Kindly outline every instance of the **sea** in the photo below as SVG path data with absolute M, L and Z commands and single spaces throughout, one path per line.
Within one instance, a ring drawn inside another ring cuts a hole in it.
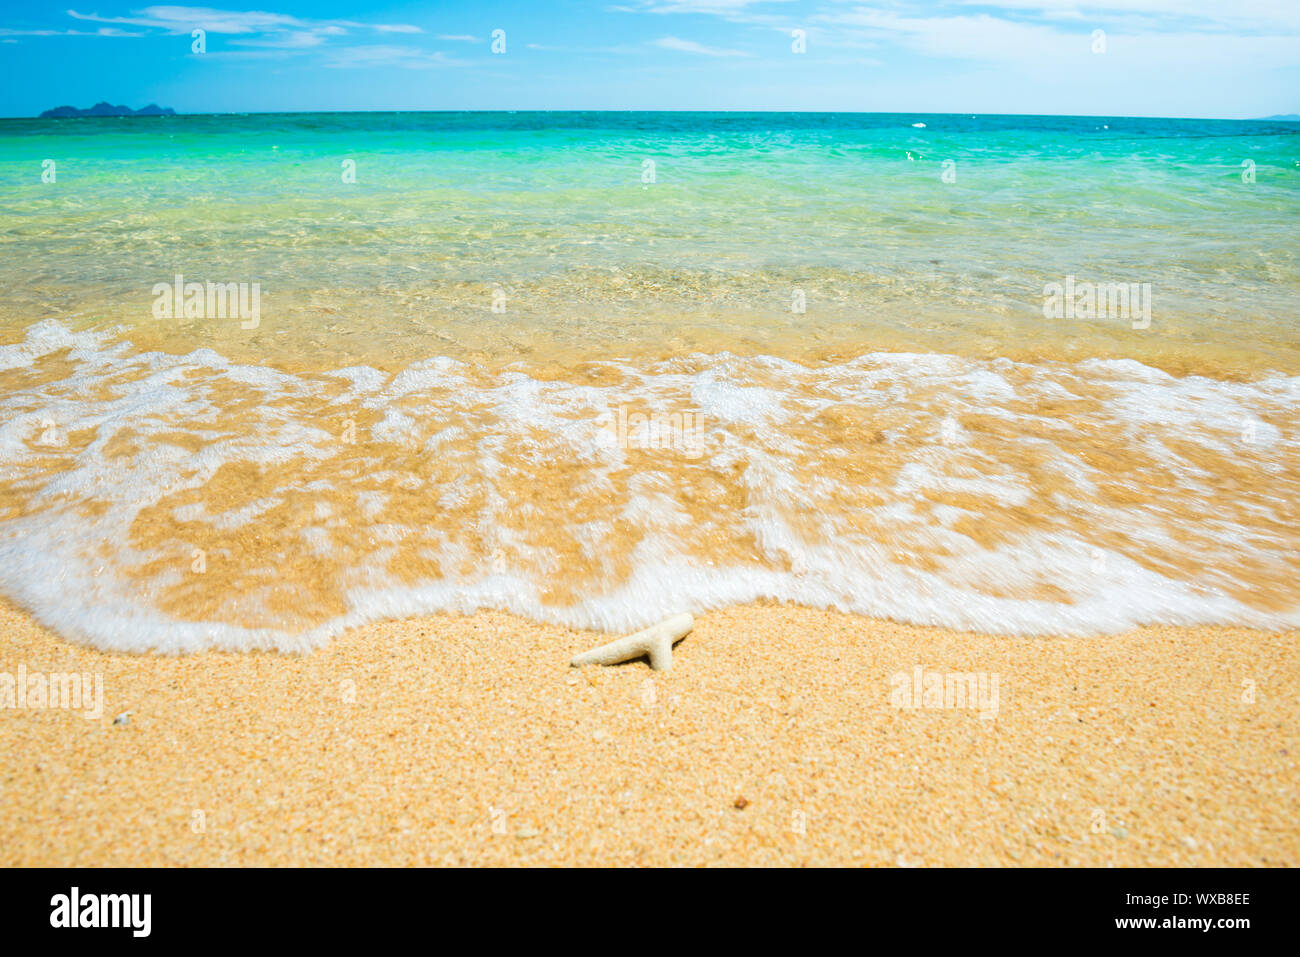
M 751 603 L 792 603 L 924 626 L 1006 635 L 1102 635 L 1144 625 L 1300 628 L 1300 124 L 1290 122 L 1049 116 L 662 112 L 403 112 L 0 120 L 0 594 L 68 640 L 117 651 L 311 650 L 351 627 L 383 619 L 495 609 L 570 628 L 622 632 L 677 614 Z

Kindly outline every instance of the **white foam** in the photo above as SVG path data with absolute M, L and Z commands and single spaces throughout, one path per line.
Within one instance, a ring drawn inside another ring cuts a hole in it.
M 107 338 L 42 321 L 18 344 L 0 347 L 0 370 L 19 368 L 65 349 L 76 369 L 68 378 L 0 396 L 0 477 L 26 491 L 26 510 L 0 517 L 0 590 L 68 637 L 123 651 L 189 652 L 205 648 L 307 650 L 354 624 L 408 615 L 500 609 L 571 627 L 624 631 L 671 614 L 769 598 L 910 622 L 1000 633 L 1081 635 L 1155 623 L 1300 628 L 1300 600 L 1282 609 L 1240 601 L 1251 567 L 1294 571 L 1298 539 L 1287 531 L 1287 502 L 1296 498 L 1300 380 L 1274 377 L 1251 383 L 1174 377 L 1130 360 L 1031 365 L 936 355 L 879 354 L 815 370 L 773 357 L 702 356 L 646 368 L 615 365 L 623 384 L 598 387 L 535 379 L 514 370 L 485 383 L 480 371 L 446 357 L 420 361 L 394 376 L 361 366 L 313 378 L 231 363 L 209 349 L 182 356 L 130 352 Z M 169 510 L 176 522 L 222 532 L 251 526 L 295 491 L 354 489 L 352 509 L 316 503 L 312 525 L 286 530 L 282 548 L 331 559 L 332 528 L 360 527 L 371 548 L 340 579 L 345 612 L 310 628 L 241 627 L 236 612 L 258 618 L 258 590 L 224 597 L 226 610 L 209 622 L 182 621 L 159 611 L 154 601 L 181 574 L 174 568 L 143 579 L 130 574 L 160 557 L 131 547 L 130 531 L 141 510 L 185 489 L 199 494 L 220 468 L 233 463 L 301 469 L 302 481 L 224 508 L 203 500 Z M 673 449 L 634 473 L 608 425 L 616 409 L 700 413 L 706 451 L 696 467 L 729 477 L 741 506 L 700 518 L 674 470 Z M 1090 418 L 1120 450 L 1163 464 L 1173 493 L 1205 509 L 1114 504 L 1097 492 L 1104 477 L 1067 443 L 1072 428 L 1040 408 L 1087 395 Z M 347 448 L 325 429 L 295 419 L 289 396 L 343 412 L 357 405 L 382 413 L 369 436 L 457 464 L 450 481 L 408 471 L 375 469 L 306 480 Z M 881 417 L 883 441 L 905 461 L 871 496 L 828 465 L 848 450 L 807 438 L 820 410 L 842 404 Z M 581 520 L 506 497 L 502 486 L 551 461 L 573 462 L 573 495 L 598 494 L 609 501 L 609 514 Z M 607 573 L 563 605 L 544 597 L 567 572 L 557 550 L 536 546 L 508 520 L 524 508 L 555 522 Z M 391 492 L 401 489 L 426 496 L 450 515 L 476 503 L 480 553 L 447 528 L 408 525 L 388 514 Z M 1232 496 L 1213 472 L 1173 449 L 1188 446 L 1270 476 L 1270 495 Z M 1053 519 L 985 546 L 961 532 L 966 523 L 1000 509 L 1033 509 Z M 1133 541 L 1152 554 L 1194 549 L 1205 571 L 1193 578 L 1089 538 Z M 411 549 L 455 574 L 414 584 L 397 582 L 384 570 L 388 560 Z M 232 435 L 213 389 L 224 383 L 263 397 Z M 725 561 L 687 546 L 705 531 L 725 542 L 752 542 L 753 555 Z M 1011 436 L 989 445 L 962 421 L 973 414 L 1004 422 Z M 196 450 L 157 438 L 178 431 L 200 440 Z M 1062 486 L 1048 498 L 1039 486 L 1046 475 Z M 846 513 L 839 503 L 856 496 L 869 503 Z M 87 433 L 94 439 L 78 450 L 68 436 Z M 940 500 L 960 494 L 961 508 Z

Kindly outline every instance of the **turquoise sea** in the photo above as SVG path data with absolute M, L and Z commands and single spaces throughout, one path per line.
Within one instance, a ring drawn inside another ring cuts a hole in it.
M 771 599 L 985 632 L 1088 633 L 1153 622 L 1298 627 L 1300 531 L 1300 124 L 1289 122 L 921 114 L 567 113 L 261 114 L 0 122 L 0 591 L 70 638 L 127 650 L 314 646 L 345 627 L 377 618 L 494 607 L 581 627 L 624 629 L 680 611 Z M 1086 291 L 1061 315 L 1046 306 L 1056 285 Z M 241 290 L 218 314 L 208 283 Z

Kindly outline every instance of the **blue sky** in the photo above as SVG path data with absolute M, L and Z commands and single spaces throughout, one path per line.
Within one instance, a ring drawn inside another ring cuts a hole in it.
M 0 0 L 0 116 L 30 116 L 55 105 L 88 106 L 101 99 L 137 107 L 153 101 L 182 112 L 425 109 L 757 109 L 1247 117 L 1300 112 L 1300 0 L 1008 0 L 995 4 L 963 0 L 644 0 L 562 0 L 382 3 L 363 9 L 352 3 L 263 0 L 206 7 L 95 0 Z M 206 30 L 206 53 L 192 53 L 191 30 Z M 504 30 L 505 53 L 492 53 L 493 30 Z M 807 52 L 793 52 L 795 30 L 803 31 Z M 1104 31 L 1105 52 L 1094 52 L 1097 30 Z

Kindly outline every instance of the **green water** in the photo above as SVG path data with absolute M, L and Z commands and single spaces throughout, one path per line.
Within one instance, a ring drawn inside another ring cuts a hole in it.
M 1154 623 L 1296 628 L 1300 513 L 1300 124 L 1101 118 L 769 114 L 447 113 L 214 116 L 0 122 L 0 592 L 67 636 L 118 650 L 308 649 L 366 620 L 493 608 L 581 628 L 630 629 L 675 613 L 769 599 L 988 633 L 1087 634 Z M 259 290 L 256 316 L 156 311 L 179 274 L 186 283 L 235 283 Z M 1142 318 L 1113 309 L 1052 315 L 1053 283 L 1141 290 Z
M 196 279 L 256 281 L 291 310 L 294 294 L 336 289 L 389 295 L 426 286 L 444 314 L 477 295 L 455 286 L 533 284 L 530 323 L 624 309 L 632 297 L 648 311 L 658 302 L 691 322 L 690 304 L 788 312 L 791 285 L 818 278 L 818 300 L 840 319 L 925 327 L 930 319 L 969 320 L 973 331 L 992 315 L 1032 318 L 1040 311 L 1043 284 L 1071 275 L 1102 281 L 1152 283 L 1170 321 L 1203 323 L 1206 337 L 1227 344 L 1260 321 L 1293 326 L 1300 295 L 1300 126 L 1288 123 L 1100 118 L 773 114 L 437 113 L 192 116 L 139 119 L 0 120 L 1 263 L 10 321 L 102 307 L 129 321 L 153 285 L 179 272 Z M 41 182 L 45 159 L 56 162 L 56 182 Z M 643 276 L 649 288 L 635 298 L 627 290 Z M 1254 183 L 1243 182 L 1244 160 L 1254 162 Z M 355 163 L 355 182 L 345 182 L 344 161 Z

